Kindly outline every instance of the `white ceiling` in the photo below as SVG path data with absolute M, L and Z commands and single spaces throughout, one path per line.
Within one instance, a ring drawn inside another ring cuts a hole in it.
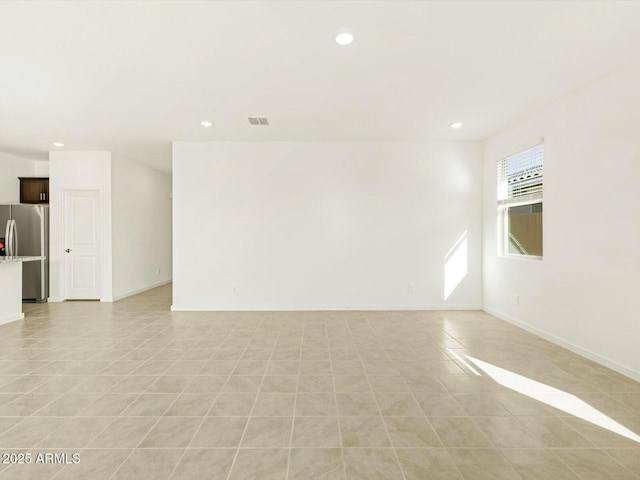
M 104 149 L 170 170 L 171 140 L 412 140 L 416 139 L 481 140 L 548 103 L 640 57 L 640 2 L 444 2 L 364 1 L 98 2 L 4 2 L 0 2 L 0 151 L 45 160 L 54 140 L 64 142 L 67 150 Z M 355 33 L 356 41 L 346 48 L 335 44 L 332 37 L 344 27 Z M 270 127 L 250 127 L 247 116 L 268 116 Z M 458 120 L 465 122 L 461 130 L 450 130 L 449 123 Z M 205 130 L 200 121 L 211 120 L 215 126 Z

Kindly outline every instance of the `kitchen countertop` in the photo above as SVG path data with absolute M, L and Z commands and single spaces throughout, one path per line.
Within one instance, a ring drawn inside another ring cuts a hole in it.
M 43 260 L 46 258 L 43 256 L 0 256 L 0 264 L 11 263 L 16 263 L 34 261 Z
M 44 259 L 44 256 L 0 256 L 0 325 L 14 321 L 24 319 L 24 314 L 22 310 L 22 286 L 23 262 L 36 261 Z

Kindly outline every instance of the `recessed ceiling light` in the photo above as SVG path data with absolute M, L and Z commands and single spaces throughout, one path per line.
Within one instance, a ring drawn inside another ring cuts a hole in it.
M 208 121 L 203 121 L 202 120 L 201 125 L 205 127 L 210 127 L 212 126 L 212 122 Z
M 335 38 L 336 43 L 340 45 L 345 46 L 351 44 L 354 40 L 354 35 L 348 32 L 343 32 L 338 34 Z
M 64 143 L 58 142 L 53 142 L 53 145 L 56 147 L 64 147 Z
M 450 127 L 456 129 L 460 128 L 464 125 L 463 124 L 462 122 L 455 122 L 450 124 Z

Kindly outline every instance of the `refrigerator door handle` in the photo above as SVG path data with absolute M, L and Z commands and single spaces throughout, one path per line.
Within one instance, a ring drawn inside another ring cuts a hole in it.
M 14 255 L 17 256 L 18 256 L 19 253 L 17 252 L 19 251 L 18 246 L 18 239 L 17 226 L 15 220 L 12 220 L 13 224 L 13 232 L 15 245 L 14 246 Z
M 11 230 L 9 233 L 11 241 L 9 247 L 11 251 L 10 255 L 14 257 L 18 257 L 18 228 L 15 220 L 10 220 L 11 224 Z
M 15 256 L 14 234 L 14 229 L 15 227 L 14 220 L 11 220 L 10 231 L 10 237 L 9 235 L 10 241 L 10 245 L 9 243 L 10 249 L 10 256 Z
M 10 234 L 9 239 L 10 237 L 10 245 L 9 243 L 10 251 L 10 256 L 15 256 L 14 235 L 14 231 L 15 225 L 14 220 L 11 220 L 10 230 Z

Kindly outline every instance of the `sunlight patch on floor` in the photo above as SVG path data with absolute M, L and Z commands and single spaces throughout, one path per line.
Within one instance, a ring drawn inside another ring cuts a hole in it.
M 491 364 L 467 355 L 466 357 L 479 368 L 501 385 L 567 413 L 636 442 L 640 443 L 640 436 L 625 427 L 574 395 Z

